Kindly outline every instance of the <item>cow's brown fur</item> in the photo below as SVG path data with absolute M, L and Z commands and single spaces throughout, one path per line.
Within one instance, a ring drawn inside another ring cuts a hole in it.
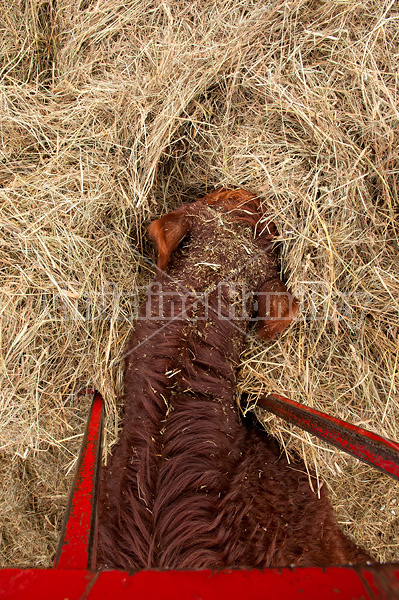
M 320 499 L 311 491 L 304 465 L 300 460 L 289 464 L 276 441 L 256 427 L 247 428 L 240 418 L 234 398 L 236 382 L 235 377 L 249 322 L 237 307 L 251 304 L 251 298 L 245 297 L 245 291 L 279 292 L 271 296 L 259 296 L 258 316 L 264 318 L 259 328 L 260 335 L 268 340 L 288 325 L 296 312 L 297 304 L 278 277 L 278 266 L 271 244 L 276 231 L 273 223 L 266 223 L 258 198 L 242 190 L 219 190 L 194 203 L 186 205 L 150 225 L 150 235 L 157 244 L 160 268 L 127 348 L 123 428 L 109 465 L 103 473 L 99 533 L 99 562 L 102 566 L 132 570 L 143 568 L 183 568 L 262 567 L 296 565 L 322 565 L 365 561 L 370 558 L 343 534 L 337 524 L 323 486 Z M 206 294 L 207 302 L 195 302 L 194 295 Z

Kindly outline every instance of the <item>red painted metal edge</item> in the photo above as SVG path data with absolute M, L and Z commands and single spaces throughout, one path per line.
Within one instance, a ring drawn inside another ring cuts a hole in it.
M 56 569 L 88 569 L 95 568 L 97 535 L 97 520 L 98 488 L 101 466 L 102 421 L 103 417 L 103 399 L 99 393 L 95 392 L 76 470 L 65 515 L 59 543 L 54 563 Z
M 291 423 L 296 425 L 363 461 L 386 473 L 394 478 L 399 479 L 399 444 L 366 430 L 289 399 L 275 394 L 271 394 L 266 397 L 261 397 L 255 402 L 258 406 L 271 412 Z
M 83 570 L 32 570 L 7 569 L 0 572 L 0 600 L 19 600 L 23 598 L 61 600 L 81 600 L 161 598 L 165 600 L 244 600 L 248 597 L 252 600 L 361 600 L 394 600 L 399 598 L 399 564 L 393 565 L 377 565 L 360 567 L 296 568 L 258 570 L 194 571 L 150 571 L 144 570 L 132 575 L 121 571 L 103 571 L 96 573 Z

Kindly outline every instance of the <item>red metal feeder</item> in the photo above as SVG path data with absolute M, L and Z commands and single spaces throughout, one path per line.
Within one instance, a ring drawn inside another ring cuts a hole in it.
M 246 598 L 257 600 L 265 599 L 288 600 L 330 600 L 339 598 L 347 600 L 399 600 L 399 564 L 385 564 L 320 568 L 316 567 L 251 570 L 242 569 L 213 572 L 209 570 L 193 571 L 167 571 L 145 570 L 130 574 L 122 571 L 95 571 L 96 555 L 98 488 L 101 466 L 101 453 L 103 398 L 96 391 L 91 409 L 72 487 L 53 569 L 0 569 L 0 599 L 47 598 L 54 600 L 84 600 L 150 598 L 166 600 L 242 600 Z M 258 405 L 280 416 L 398 479 L 399 475 L 399 445 L 374 434 L 277 395 L 271 395 L 257 401 Z

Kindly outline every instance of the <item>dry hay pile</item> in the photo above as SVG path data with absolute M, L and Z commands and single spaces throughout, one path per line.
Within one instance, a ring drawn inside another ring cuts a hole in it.
M 254 394 L 271 389 L 392 438 L 398 438 L 398 202 L 399 10 L 394 0 L 345 1 L 167 0 L 121 2 L 117 0 L 1 0 L 0 50 L 1 94 L 0 198 L 1 256 L 0 548 L 2 565 L 50 565 L 91 398 L 78 392 L 87 385 L 99 388 L 108 400 L 106 446 L 116 439 L 124 343 L 134 322 L 134 304 L 155 271 L 141 256 L 154 256 L 144 232 L 150 219 L 220 184 L 245 187 L 266 197 L 282 235 L 282 269 L 301 304 L 297 322 L 273 344 L 250 341 L 240 375 L 240 387 Z M 353 537 L 383 561 L 398 559 L 399 487 L 393 480 L 272 417 L 266 416 L 267 426 L 286 446 L 288 453 L 296 448 L 327 482 L 340 521 Z

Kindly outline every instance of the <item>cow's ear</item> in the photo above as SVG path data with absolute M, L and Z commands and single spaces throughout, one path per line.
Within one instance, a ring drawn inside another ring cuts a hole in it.
M 192 226 L 192 220 L 185 207 L 181 207 L 175 211 L 167 214 L 151 223 L 148 230 L 149 236 L 155 243 L 158 251 L 158 261 L 157 265 L 159 269 L 164 270 L 168 264 L 172 253 L 178 246 L 190 230 Z
M 264 283 L 257 293 L 257 302 L 258 308 L 257 313 L 258 329 L 257 334 L 264 339 L 270 340 L 277 334 L 282 332 L 288 327 L 295 317 L 297 313 L 299 304 L 298 300 L 290 293 L 282 281 L 278 279 L 274 279 Z

